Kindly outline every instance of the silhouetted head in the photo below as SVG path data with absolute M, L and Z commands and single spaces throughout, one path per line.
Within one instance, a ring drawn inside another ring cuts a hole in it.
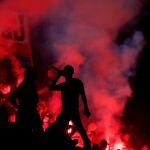
M 64 77 L 69 78 L 71 78 L 74 72 L 74 68 L 70 65 L 66 65 L 63 70 L 63 73 Z
M 25 70 L 24 74 L 24 78 L 27 80 L 36 80 L 36 72 L 34 68 L 32 67 L 27 67 Z
M 103 138 L 100 142 L 100 148 L 104 150 L 106 149 L 108 144 L 106 140 L 104 139 Z

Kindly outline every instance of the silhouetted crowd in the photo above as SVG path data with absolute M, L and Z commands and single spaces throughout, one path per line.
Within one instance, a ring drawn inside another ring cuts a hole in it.
M 62 102 L 62 111 L 58 116 L 55 122 L 51 125 L 44 131 L 43 131 L 41 118 L 37 110 L 37 105 L 39 101 L 36 86 L 36 73 L 33 67 L 27 67 L 24 73 L 24 79 L 13 93 L 9 98 L 10 103 L 17 109 L 16 120 L 15 124 L 8 121 L 9 115 L 7 110 L 5 106 L 0 105 L 0 145 L 5 148 L 11 146 L 18 149 L 26 147 L 27 148 L 31 146 L 37 147 L 42 147 L 42 149 L 49 147 L 54 150 L 60 150 L 58 149 L 67 150 L 96 150 L 95 146 L 99 150 L 103 150 L 107 149 L 99 146 L 100 145 L 95 145 L 91 146 L 91 143 L 83 126 L 80 117 L 78 107 L 79 107 L 78 100 L 80 95 L 82 99 L 84 106 L 84 113 L 87 118 L 90 117 L 91 114 L 89 110 L 85 93 L 83 84 L 81 80 L 72 77 L 74 72 L 74 68 L 70 65 L 66 65 L 62 71 L 57 69 L 57 75 L 55 79 L 50 83 L 49 88 L 51 90 L 56 90 L 61 92 L 62 98 L 61 96 Z M 66 130 L 68 123 L 71 119 L 72 120 L 76 128 L 80 134 L 82 138 L 84 144 L 84 148 L 76 147 L 77 142 L 78 143 L 77 139 L 73 140 L 66 134 Z M 65 82 L 57 84 L 57 82 L 62 75 L 65 79 Z M 107 145 L 103 140 L 103 145 Z

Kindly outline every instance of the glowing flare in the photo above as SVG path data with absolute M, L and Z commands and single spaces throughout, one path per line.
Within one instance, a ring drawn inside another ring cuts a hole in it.
M 121 150 L 126 147 L 124 145 L 122 142 L 118 142 L 114 144 L 114 150 Z
M 11 90 L 11 86 L 10 85 L 6 85 L 2 87 L 0 88 L 2 89 L 0 89 L 3 94 L 6 95 L 4 94 L 9 94 Z
M 68 134 L 71 134 L 72 132 L 72 128 L 69 128 L 67 131 Z
M 69 125 L 73 125 L 73 123 L 70 119 L 69 124 Z

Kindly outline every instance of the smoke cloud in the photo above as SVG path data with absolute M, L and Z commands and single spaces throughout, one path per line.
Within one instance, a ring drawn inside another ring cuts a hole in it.
M 144 44 L 144 37 L 140 31 L 135 31 L 132 36 L 125 41 L 121 46 L 114 42 L 120 28 L 134 18 L 139 12 L 141 8 L 140 1 L 112 1 L 108 0 L 104 1 L 103 0 L 99 1 L 96 0 L 92 1 L 78 1 L 73 2 L 66 1 L 65 5 L 61 5 L 55 15 L 51 17 L 53 23 L 51 26 L 51 21 L 46 31 L 50 36 L 53 44 L 52 45 L 53 49 L 48 51 L 56 56 L 56 66 L 62 66 L 68 64 L 75 66 L 76 76 L 84 80 L 89 105 L 92 113 L 91 119 L 89 122 L 82 117 L 87 124 L 94 123 L 96 127 L 97 137 L 94 142 L 98 142 L 102 137 L 110 140 L 119 138 L 121 124 L 119 120 L 121 116 L 128 96 L 130 96 L 132 92 L 128 82 L 129 76 L 133 75 L 137 56 L 142 49 Z M 53 103 L 53 99 L 49 102 Z M 46 22 L 48 24 L 48 17 Z
M 37 25 L 35 33 L 32 39 L 31 44 L 34 45 L 39 56 L 43 57 L 43 64 L 48 64 L 52 61 L 46 59 L 45 63 L 44 57 L 51 55 L 55 61 L 56 66 L 61 67 L 67 64 L 72 64 L 75 68 L 75 76 L 81 78 L 84 83 L 89 105 L 92 115 L 90 120 L 88 122 L 83 116 L 84 123 L 87 124 L 94 123 L 96 127 L 97 137 L 95 141 L 98 142 L 102 138 L 106 138 L 110 140 L 115 137 L 117 139 L 119 136 L 119 132 L 121 125 L 119 118 L 121 115 L 128 96 L 130 96 L 132 92 L 128 82 L 128 77 L 132 75 L 139 52 L 142 50 L 144 43 L 144 37 L 140 31 L 135 31 L 130 39 L 129 37 L 121 46 L 114 42 L 121 27 L 131 21 L 134 17 L 138 15 L 142 7 L 141 0 L 89 0 L 56 0 L 58 1 L 50 0 L 43 0 L 42 2 L 39 0 L 26 0 L 22 1 L 16 0 L 6 0 L 0 3 L 1 7 L 5 10 L 10 8 L 14 11 L 19 11 L 24 13 L 31 18 L 34 25 Z M 57 93 L 49 97 L 49 111 L 54 113 L 55 115 L 59 113 L 61 104 L 59 102 Z M 6 27 L 7 22 L 11 20 L 11 16 L 10 19 L 0 19 L 5 21 L 1 29 L 0 27 L 0 31 Z M 0 54 L 0 60 L 7 51 L 2 50 Z M 0 12 L 0 18 L 5 16 Z M 40 34 L 44 35 L 45 38 L 41 37 Z M 11 46 L 12 41 L 8 42 Z M 13 63 L 18 61 L 15 61 L 11 59 Z M 16 25 L 11 27 L 16 28 Z M 18 67 L 18 64 L 14 65 Z M 56 110 L 52 109 L 56 107 Z M 43 40 L 41 44 L 41 39 Z M 0 44 L 5 42 L 0 42 Z

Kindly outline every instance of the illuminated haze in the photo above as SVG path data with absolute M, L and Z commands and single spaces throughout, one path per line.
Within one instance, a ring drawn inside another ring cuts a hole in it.
M 34 53 L 38 53 L 44 61 L 46 56 L 51 56 L 55 61 L 54 65 L 61 67 L 67 64 L 72 64 L 75 68 L 75 76 L 81 78 L 85 85 L 85 89 L 87 96 L 88 102 L 92 115 L 89 121 L 83 117 L 84 122 L 86 125 L 91 123 L 91 122 L 95 124 L 97 128 L 97 141 L 101 138 L 106 138 L 119 137 L 119 130 L 121 126 L 119 119 L 121 115 L 128 96 L 130 96 L 132 92 L 128 82 L 128 77 L 134 74 L 130 69 L 135 67 L 136 59 L 143 47 L 144 37 L 140 31 L 135 31 L 130 39 L 126 39 L 122 45 L 118 45 L 114 42 L 121 27 L 132 20 L 140 12 L 142 5 L 140 0 L 64 0 L 43 0 L 42 5 L 40 0 L 26 0 L 22 1 L 16 0 L 7 0 L 1 2 L 1 7 L 4 8 L 0 15 L 1 18 L 3 18 L 5 10 L 11 8 L 11 10 L 20 11 L 28 15 L 31 19 L 32 29 L 36 28 L 36 33 L 41 32 L 45 38 L 41 41 L 40 35 L 32 34 L 32 44 L 35 49 Z M 58 114 L 60 110 L 60 105 L 59 100 L 54 100 L 58 96 L 54 94 L 53 96 L 47 98 L 51 107 L 48 111 Z M 1 60 L 8 49 L 7 50 L 1 49 L 0 58 Z M 0 26 L 4 28 L 7 23 L 6 19 L 0 19 L 5 21 Z M 12 51 L 10 56 L 12 61 L 16 61 Z M 50 64 L 51 60 L 47 59 L 43 64 Z M 14 64 L 14 68 L 19 68 L 18 62 Z M 9 40 L 9 45 L 6 45 L 10 48 L 12 43 Z M 43 28 L 42 32 L 41 29 L 43 24 Z

